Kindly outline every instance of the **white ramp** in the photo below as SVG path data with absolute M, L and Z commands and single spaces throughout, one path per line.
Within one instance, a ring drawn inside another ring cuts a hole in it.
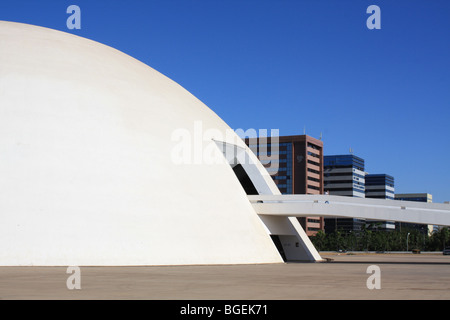
M 304 216 L 337 217 L 355 218 L 388 221 L 393 221 L 446 226 L 450 226 L 450 205 L 438 203 L 425 203 L 409 201 L 387 200 L 325 195 L 249 195 L 248 197 L 258 215 L 263 216 L 277 216 L 300 217 Z

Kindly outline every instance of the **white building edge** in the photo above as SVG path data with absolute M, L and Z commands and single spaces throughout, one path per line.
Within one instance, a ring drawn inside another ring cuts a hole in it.
M 279 235 L 287 259 L 317 261 L 321 258 L 295 217 L 319 215 L 359 216 L 361 212 L 372 219 L 388 220 L 401 218 L 409 222 L 425 221 L 432 224 L 449 225 L 450 207 L 413 203 L 399 209 L 390 201 L 323 196 L 282 196 L 268 173 L 248 147 L 214 112 L 176 83 L 144 64 L 117 50 L 90 40 L 51 29 L 11 22 L 0 22 L 0 266 L 40 265 L 44 266 L 238 264 L 265 263 L 283 263 L 282 258 L 270 236 Z M 239 163 L 257 190 L 259 196 L 248 196 L 233 169 Z M 195 130 L 200 122 L 203 131 Z

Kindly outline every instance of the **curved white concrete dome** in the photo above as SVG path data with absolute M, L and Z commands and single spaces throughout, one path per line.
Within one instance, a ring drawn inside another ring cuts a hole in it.
M 203 130 L 215 129 L 210 138 L 246 147 L 236 135 L 225 135 L 231 129 L 212 111 L 179 85 L 146 65 L 115 49 L 77 36 L 45 28 L 10 22 L 0 22 L 0 265 L 148 265 L 261 263 L 283 262 L 261 221 L 255 213 L 231 167 L 227 163 L 213 164 L 176 164 L 172 158 L 173 147 L 181 142 L 173 140 L 174 129 L 187 129 L 193 136 L 195 123 L 201 123 Z M 213 140 L 205 139 L 204 144 L 212 153 L 222 154 Z M 257 167 L 267 179 L 267 173 L 258 162 Z M 268 182 L 273 192 L 278 190 Z

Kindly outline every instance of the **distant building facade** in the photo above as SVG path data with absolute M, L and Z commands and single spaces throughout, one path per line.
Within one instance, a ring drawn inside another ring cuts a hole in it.
M 325 194 L 344 196 L 365 198 L 365 168 L 364 159 L 351 154 L 346 155 L 330 155 L 324 156 L 324 190 Z M 325 221 L 325 233 L 331 233 L 339 230 L 345 232 L 360 232 L 365 224 L 365 220 L 354 218 L 327 218 Z
M 325 193 L 328 193 L 332 195 L 359 197 L 365 198 L 365 182 L 364 159 L 363 159 L 352 154 L 348 155 L 330 155 L 324 156 L 324 187 Z
M 365 197 L 367 198 L 390 199 L 395 199 L 395 194 L 394 177 L 386 174 L 365 174 Z
M 408 201 L 412 201 L 432 203 L 432 195 L 428 193 L 405 193 L 401 194 L 395 194 L 395 200 Z M 429 225 L 417 224 L 400 222 L 396 222 L 396 228 L 400 230 L 403 228 L 409 228 L 418 230 L 424 234 L 429 234 L 435 230 L 437 230 L 437 226 Z
M 428 193 L 403 193 L 401 194 L 395 194 L 394 198 L 397 200 L 412 201 L 423 202 L 432 203 L 432 195 Z
M 368 198 L 385 199 L 389 199 L 393 200 L 395 196 L 395 192 L 394 179 L 391 175 L 383 174 L 365 174 L 365 197 Z M 369 228 L 373 229 L 389 231 L 395 230 L 395 222 L 391 221 L 383 221 L 367 220 L 366 222 Z
M 323 194 L 324 187 L 323 172 L 323 142 L 308 135 L 294 135 L 292 136 L 283 136 L 277 137 L 278 141 L 278 150 L 272 148 L 271 137 L 267 138 L 267 144 L 257 142 L 257 145 L 251 145 L 252 139 L 245 139 L 246 144 L 254 151 L 264 165 L 264 156 L 272 156 L 278 152 L 278 159 L 273 161 L 278 161 L 278 166 L 274 168 L 268 168 L 268 170 L 279 189 L 282 194 Z M 306 217 L 298 219 L 308 236 L 314 235 L 320 230 L 324 230 L 324 219 L 319 217 Z

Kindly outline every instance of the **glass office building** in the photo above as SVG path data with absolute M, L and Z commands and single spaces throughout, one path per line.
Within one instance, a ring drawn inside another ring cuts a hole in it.
M 365 182 L 364 159 L 351 154 L 345 155 L 332 155 L 324 156 L 324 188 L 325 194 L 365 198 Z M 337 231 L 348 232 L 357 232 L 361 231 L 366 222 L 362 219 L 350 218 L 327 218 L 325 221 L 325 232 L 329 233 Z
M 360 197 L 365 198 L 365 182 L 364 161 L 363 159 L 352 154 L 349 155 L 338 155 L 324 156 L 324 187 L 325 193 L 328 193 L 332 195 L 336 195 Z
M 366 174 L 365 179 L 365 198 L 391 199 L 395 199 L 395 194 L 394 179 L 392 176 L 385 174 Z
M 394 178 L 390 175 L 384 174 L 365 174 L 365 197 L 368 198 L 385 199 L 389 199 L 393 200 L 395 196 Z M 391 221 L 383 221 L 367 220 L 366 222 L 371 230 L 372 229 L 390 231 L 395 230 L 395 222 Z

